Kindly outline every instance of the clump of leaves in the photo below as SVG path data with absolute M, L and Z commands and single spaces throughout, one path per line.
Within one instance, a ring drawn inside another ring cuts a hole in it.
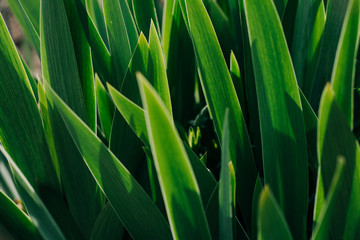
M 34 77 L 16 48 L 2 17 L 0 26 L 0 235 L 21 239 L 308 239 L 356 239 L 360 220 L 360 150 L 358 142 L 360 132 L 358 50 L 360 27 L 360 0 L 217 0 L 166 0 L 163 5 L 151 0 L 7 0 L 41 60 L 43 75 Z

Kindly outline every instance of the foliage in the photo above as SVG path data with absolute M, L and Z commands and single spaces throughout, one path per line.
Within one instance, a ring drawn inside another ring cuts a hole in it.
M 360 227 L 360 110 L 360 74 L 358 50 L 360 31 L 360 0 L 166 0 L 163 5 L 154 0 L 7 0 L 42 62 L 42 76 L 33 76 L 11 38 L 3 18 L 0 22 L 0 233 L 18 239 L 299 239 L 357 239 Z

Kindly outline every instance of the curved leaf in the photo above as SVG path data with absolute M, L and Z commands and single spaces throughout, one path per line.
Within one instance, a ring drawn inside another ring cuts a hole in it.
M 183 145 L 168 111 L 159 96 L 147 80 L 139 73 L 137 76 L 143 104 L 145 109 L 145 117 L 150 143 L 159 180 L 169 220 L 174 238 L 185 239 L 193 238 L 200 239 L 211 239 L 203 205 L 201 201 L 199 189 L 189 160 Z

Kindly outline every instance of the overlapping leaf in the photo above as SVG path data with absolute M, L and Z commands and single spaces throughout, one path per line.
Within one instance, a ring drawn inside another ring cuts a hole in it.
M 308 196 L 308 176 L 305 129 L 299 92 L 294 71 L 279 17 L 276 12 L 275 6 L 271 0 L 259 1 L 244 0 L 244 4 L 246 15 L 254 69 L 259 110 L 265 181 L 271 188 L 287 220 L 294 237 L 301 239 L 305 237 Z

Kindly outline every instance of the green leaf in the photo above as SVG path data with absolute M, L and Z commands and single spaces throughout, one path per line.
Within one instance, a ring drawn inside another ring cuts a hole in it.
M 86 8 L 88 11 L 88 12 L 95 24 L 97 29 L 98 29 L 101 36 L 107 46 L 109 45 L 107 33 L 104 16 L 102 8 L 101 8 L 98 0 L 86 0 Z
M 137 105 L 132 102 L 120 93 L 113 88 L 112 86 L 108 85 L 109 92 L 117 108 L 131 128 L 146 147 L 150 147 L 147 129 L 146 126 L 144 110 Z M 193 169 L 200 189 L 203 202 L 205 205 L 209 200 L 211 195 L 216 185 L 216 180 L 210 172 L 193 151 L 185 144 L 185 149 L 187 153 Z
M 259 200 L 258 219 L 258 240 L 274 239 L 278 239 L 289 240 L 293 239 L 290 231 L 284 216 L 280 208 L 270 190 L 269 186 L 265 186 L 262 192 Z
M 40 48 L 39 25 L 40 4 L 40 0 L 25 0 L 27 1 L 19 0 L 7 0 L 8 3 L 12 11 L 21 25 L 27 35 L 32 42 L 34 47 L 37 52 L 38 56 L 40 56 Z
M 323 2 L 322 0 L 298 0 L 298 7 L 296 13 L 295 23 L 293 28 L 294 32 L 292 37 L 291 52 L 292 58 L 297 79 L 299 86 L 305 91 L 303 87 L 308 82 L 307 76 L 307 72 L 316 65 L 316 61 L 315 52 L 319 52 L 319 44 L 325 23 L 325 12 Z M 309 73 L 309 77 L 310 75 L 312 78 L 312 74 Z
M 341 193 L 340 188 L 341 184 L 344 180 L 345 176 L 344 175 L 344 171 L 345 159 L 339 158 L 337 161 L 336 169 L 325 201 L 322 206 L 320 214 L 311 238 L 312 240 L 319 239 L 325 239 L 329 238 L 331 220 L 336 218 L 334 209 L 339 206 L 337 201 L 340 197 L 339 193 Z
M 76 7 L 78 11 L 79 16 L 84 32 L 90 46 L 91 46 L 91 50 L 93 55 L 94 67 L 100 78 L 104 83 L 112 79 L 111 64 L 111 57 L 110 53 L 91 18 L 88 14 L 85 7 L 81 1 L 81 0 L 76 0 Z
M 224 56 L 229 56 L 232 50 L 236 50 L 237 48 L 234 36 L 235 36 L 231 28 L 231 21 L 221 8 L 217 2 L 218 1 L 208 0 L 204 0 L 203 2 L 205 6 L 211 20 L 212 24 L 214 28 L 220 44 Z
M 16 188 L 8 162 L 1 152 L 0 153 L 0 191 L 9 198 L 15 202 L 16 202 L 20 201 L 20 197 L 18 192 L 17 192 Z
M 221 167 L 219 185 L 219 225 L 220 239 L 225 239 L 233 240 L 233 234 L 234 216 L 237 214 L 234 214 L 235 199 L 234 198 L 233 189 L 235 189 L 234 183 L 231 178 L 231 167 L 233 167 L 230 156 L 229 143 L 229 129 L 228 114 L 229 114 L 228 109 L 225 112 L 223 132 L 222 140 Z
M 255 240 L 257 239 L 258 229 L 257 223 L 258 217 L 258 209 L 260 197 L 261 193 L 262 193 L 263 187 L 259 175 L 256 180 L 255 186 L 254 189 L 252 205 L 252 222 L 251 235 L 251 239 Z
M 91 240 L 99 240 L 106 239 L 110 240 L 121 239 L 124 233 L 124 228 L 121 222 L 116 213 L 113 209 L 110 203 L 107 203 L 99 215 L 93 228 L 91 236 Z
M 41 239 L 34 225 L 30 220 L 28 216 L 7 196 L 0 190 L 0 224 L 4 226 L 14 237 L 21 239 L 31 238 L 32 239 Z
M 159 32 L 159 28 L 160 29 L 158 20 L 154 3 L 154 0 L 132 0 L 132 5 L 134 14 L 138 28 L 139 29 L 143 32 L 146 37 L 150 36 L 149 35 L 150 24 L 151 20 L 154 22 L 157 31 Z
M 230 72 L 233 82 L 234 87 L 235 87 L 238 98 L 240 102 L 240 105 L 243 110 L 244 116 L 246 118 L 245 114 L 247 113 L 247 107 L 245 99 L 245 94 L 243 84 L 242 75 L 241 77 L 240 67 L 234 53 L 231 50 L 230 61 Z
M 111 132 L 113 118 L 115 110 L 115 107 L 110 97 L 105 88 L 100 81 L 100 80 L 97 76 L 95 77 L 96 81 L 96 93 L 97 103 L 99 118 L 106 140 L 109 141 Z
M 191 40 L 187 31 L 178 0 L 168 0 L 166 3 L 166 8 L 164 12 L 163 29 L 163 39 L 162 39 L 166 61 L 166 65 L 173 110 L 174 120 L 185 124 L 195 116 L 198 112 L 196 99 L 195 98 L 195 84 L 197 84 L 195 58 Z
M 83 157 L 88 167 L 99 186 L 109 200 L 114 209 L 131 236 L 136 239 L 148 239 L 150 235 L 154 239 L 171 239 L 171 233 L 168 224 L 158 209 L 146 193 L 119 160 L 107 148 L 86 125 L 56 94 L 48 85 L 46 91 L 53 101 L 61 115 L 71 135 Z
M 118 111 L 116 111 L 114 116 L 112 128 L 110 136 L 110 149 L 120 160 L 121 158 L 124 165 L 132 174 L 136 173 L 142 162 L 144 162 L 144 154 L 142 150 L 141 142 L 137 137 Z M 140 95 L 135 73 L 139 71 L 144 73 L 148 73 L 149 47 L 145 37 L 141 32 L 138 42 L 136 49 L 135 49 L 131 60 L 128 66 L 126 74 L 124 78 L 120 89 L 121 93 L 133 101 L 137 104 L 140 104 Z
M 342 32 L 340 37 L 333 69 L 331 81 L 337 100 L 348 121 L 350 128 L 353 128 L 353 118 L 354 98 L 353 93 L 355 73 L 356 53 L 357 55 L 358 50 L 360 27 L 360 0 L 350 0 L 342 29 Z
M 63 0 L 66 10 L 67 18 L 71 33 L 73 45 L 75 52 L 77 66 L 81 84 L 82 90 L 87 112 L 89 122 L 88 123 L 90 127 L 93 131 L 96 131 L 97 125 L 96 127 L 97 119 L 96 111 L 95 90 L 95 86 L 94 77 L 90 47 L 85 36 L 76 7 L 76 4 L 74 0 Z
M 297 238 L 302 239 L 306 237 L 306 223 L 308 196 L 308 172 L 305 130 L 301 102 L 295 75 L 281 24 L 274 5 L 271 0 L 259 1 L 244 0 L 250 42 L 255 76 L 259 110 L 261 132 L 265 183 L 270 186 L 287 220 L 292 232 Z
M 349 126 L 348 121 L 337 102 L 335 95 L 329 84 L 325 88 L 321 101 L 319 115 L 318 140 L 319 165 L 318 182 L 316 193 L 314 213 L 314 222 L 319 221 L 321 209 L 330 191 L 331 182 L 335 172 L 338 157 L 341 156 L 346 159 L 346 164 L 344 167 L 344 176 L 346 176 L 341 183 L 339 193 L 340 198 L 337 202 L 333 215 L 337 217 L 332 219 L 329 227 L 331 236 L 335 239 L 351 239 L 356 237 L 360 216 L 360 209 L 357 207 L 360 200 L 360 169 L 359 165 L 360 157 L 360 148 Z
M 210 239 L 210 234 L 206 219 L 203 205 L 201 200 L 198 186 L 189 160 L 184 147 L 177 132 L 173 121 L 164 104 L 156 92 L 142 75 L 138 73 L 137 77 L 145 110 L 145 118 L 151 147 L 160 184 L 166 207 L 168 217 L 174 238 L 185 239 L 193 238 L 200 239 Z
M 105 20 L 108 31 L 110 49 L 111 57 L 111 79 L 104 79 L 105 81 L 109 81 L 112 85 L 117 86 L 117 89 L 121 87 L 123 79 L 127 70 L 132 54 L 131 46 L 129 37 L 127 33 L 126 23 L 124 19 L 121 7 L 119 0 L 109 0 L 103 2 L 104 6 L 104 10 Z
M 60 186 L 55 174 L 55 170 L 47 145 L 40 115 L 28 78 L 17 51 L 4 22 L 1 16 L 0 23 L 0 73 L 1 77 L 0 88 L 0 139 L 1 143 L 17 164 L 28 180 L 37 192 L 43 186 L 51 187 L 60 191 Z
M 325 84 L 331 80 L 331 76 L 336 56 L 337 48 L 341 35 L 341 31 L 345 17 L 347 8 L 348 6 L 349 0 L 329 0 L 326 10 L 326 21 L 322 37 L 321 45 L 317 64 L 312 85 L 310 96 L 310 102 L 316 112 L 318 111 L 321 94 L 324 88 Z
M 314 20 L 313 29 L 310 36 L 310 43 L 307 55 L 307 60 L 306 79 L 304 79 L 302 88 L 306 96 L 309 97 L 311 91 L 318 60 L 319 60 L 322 39 L 325 25 L 326 17 L 324 2 L 323 0 L 314 0 L 314 17 L 313 15 Z
M 149 37 L 149 44 L 150 54 L 152 61 L 153 65 L 152 69 L 153 73 L 149 78 L 149 80 L 152 84 L 158 93 L 165 104 L 171 116 L 172 116 L 172 111 L 170 95 L 169 87 L 168 82 L 165 65 L 165 57 L 163 53 L 159 37 L 154 24 L 152 20 L 151 23 Z
M 61 231 L 43 203 L 36 193 L 34 189 L 24 175 L 10 156 L 1 145 L 0 150 L 5 157 L 8 161 L 11 167 L 13 175 L 17 185 L 18 190 L 21 196 L 21 198 L 30 216 L 30 219 L 39 232 L 41 236 L 45 239 L 65 239 Z
M 237 194 L 240 208 L 249 226 L 251 222 L 251 204 L 253 187 L 255 183 L 256 175 L 256 169 L 254 161 L 249 137 L 239 102 L 237 98 L 234 86 L 213 27 L 211 21 L 201 0 L 181 0 L 180 3 L 183 15 L 192 40 L 200 75 L 200 79 L 202 87 L 218 137 L 222 136 L 224 117 L 224 109 L 229 108 L 230 149 L 230 155 L 235 167 L 236 177 Z
M 81 118 L 85 122 L 89 125 L 87 110 L 81 83 L 76 56 L 64 4 L 62 0 L 42 0 L 40 25 L 41 31 L 41 54 L 43 75 L 45 80 L 61 97 Z M 64 131 L 65 127 L 60 115 L 51 101 L 47 105 L 47 107 L 51 129 L 49 138 L 53 138 L 56 149 L 57 158 L 59 163 L 62 181 L 70 211 L 85 236 L 91 233 L 87 230 L 92 228 L 100 211 L 102 206 L 101 193 L 93 178 L 71 138 L 68 132 Z M 90 81 L 93 81 L 91 72 Z
M 276 7 L 278 14 L 280 18 L 281 20 L 285 12 L 286 7 L 288 0 L 274 0 L 274 4 Z

